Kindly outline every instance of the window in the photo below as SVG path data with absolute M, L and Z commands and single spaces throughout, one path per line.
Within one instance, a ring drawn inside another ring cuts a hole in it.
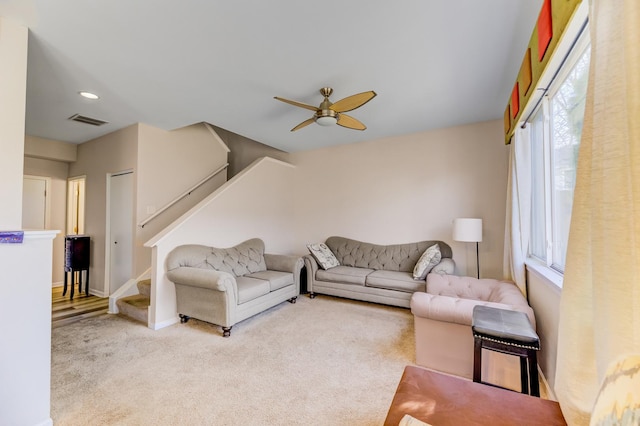
M 532 197 L 530 254 L 560 272 L 564 271 L 568 238 L 576 176 L 576 170 L 585 106 L 590 56 L 590 49 L 586 33 L 574 47 L 539 106 L 526 125 L 531 125 L 532 167 Z

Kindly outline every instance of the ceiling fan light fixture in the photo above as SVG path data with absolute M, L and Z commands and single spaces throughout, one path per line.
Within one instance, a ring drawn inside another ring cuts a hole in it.
M 322 126 L 332 126 L 336 124 L 337 122 L 337 118 L 332 116 L 322 116 L 316 118 L 316 123 Z

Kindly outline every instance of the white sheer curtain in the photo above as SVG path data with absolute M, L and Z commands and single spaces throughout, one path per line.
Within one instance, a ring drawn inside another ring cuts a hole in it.
M 626 353 L 640 352 L 640 0 L 593 0 L 590 12 L 590 26 L 592 47 L 588 89 L 582 137 L 578 158 L 576 183 L 560 309 L 557 368 L 555 390 L 567 422 L 572 425 L 588 424 L 594 401 L 608 365 Z
M 505 278 L 513 280 L 526 296 L 526 280 L 525 261 L 528 251 L 530 231 L 531 209 L 531 156 L 530 125 L 525 128 L 518 127 L 514 134 L 514 139 L 510 147 L 509 173 L 507 191 L 507 199 L 505 227 L 504 272 Z

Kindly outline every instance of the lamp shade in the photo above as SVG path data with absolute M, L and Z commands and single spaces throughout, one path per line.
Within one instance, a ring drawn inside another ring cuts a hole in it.
M 455 218 L 453 225 L 453 241 L 470 242 L 482 242 L 482 219 L 476 218 Z

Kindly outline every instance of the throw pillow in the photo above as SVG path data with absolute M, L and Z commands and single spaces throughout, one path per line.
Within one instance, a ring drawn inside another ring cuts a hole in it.
M 434 244 L 426 249 L 414 267 L 413 276 L 414 280 L 424 280 L 433 267 L 438 264 L 441 260 L 441 254 L 440 249 L 438 244 Z
M 323 242 L 319 244 L 308 244 L 307 247 L 312 256 L 316 259 L 321 268 L 326 270 L 340 265 L 339 261 L 331 251 Z

